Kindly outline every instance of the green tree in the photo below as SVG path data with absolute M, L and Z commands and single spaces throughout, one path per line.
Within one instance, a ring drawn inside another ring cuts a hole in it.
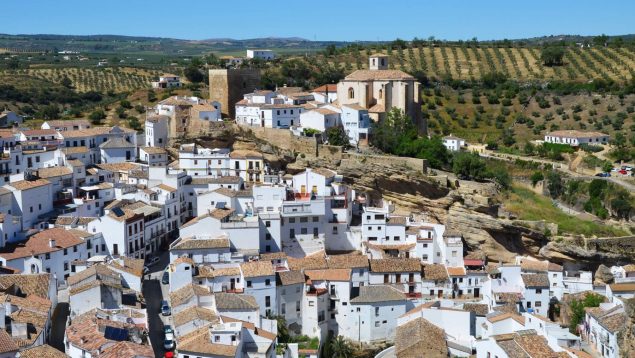
M 73 88 L 73 84 L 69 77 L 68 78 L 65 74 L 64 76 L 60 82 L 61 85 L 69 89 L 71 89 Z
M 542 171 L 537 171 L 533 173 L 530 178 L 533 187 L 534 187 L 538 184 L 537 183 L 543 180 L 544 180 L 544 175 Z
M 337 336 L 336 338 L 331 340 L 330 344 L 331 358 L 348 358 L 353 357 L 354 350 L 349 341 L 342 336 Z
M 147 94 L 147 98 L 148 102 L 155 102 L 157 99 L 156 92 L 153 90 L 149 90 Z
M 606 34 L 602 34 L 593 38 L 593 43 L 597 46 L 606 46 L 609 40 L 609 38 Z
M 189 65 L 186 69 L 185 67 L 184 74 L 185 76 L 188 80 L 189 81 L 193 83 L 198 83 L 203 82 L 205 78 L 202 72 L 193 64 Z
M 602 171 L 606 173 L 610 173 L 613 168 L 613 164 L 612 163 L 608 161 L 604 161 L 602 165 Z
M 115 109 L 115 111 L 116 113 L 119 118 L 124 119 L 127 117 L 126 109 L 124 107 L 120 106 Z
M 583 321 L 586 314 L 585 312 L 585 308 L 592 307 L 599 307 L 600 304 L 604 302 L 604 298 L 598 294 L 592 293 L 588 293 L 583 300 L 574 299 L 571 301 L 569 306 L 570 310 L 570 320 L 569 329 L 572 334 L 577 334 L 577 326 Z
M 55 119 L 59 119 L 60 117 L 60 108 L 55 104 L 51 104 L 45 106 L 40 109 L 40 113 L 39 113 L 42 118 L 48 120 Z
M 93 124 L 100 124 L 102 120 L 106 118 L 106 114 L 104 110 L 101 108 L 99 108 L 90 113 L 89 118 Z
M 564 64 L 563 60 L 565 52 L 564 48 L 560 46 L 547 46 L 542 48 L 541 54 L 541 58 L 543 65 L 548 66 L 561 66 Z
M 476 153 L 459 152 L 454 155 L 452 166 L 452 171 L 460 178 L 472 180 L 482 180 L 486 178 L 487 171 L 486 164 L 482 158 Z
M 134 107 L 137 112 L 137 113 L 142 114 L 146 112 L 146 110 L 145 106 L 144 106 L 140 104 L 136 104 L 138 105 L 134 105 L 136 106 Z
M 547 187 L 551 197 L 554 198 L 558 198 L 563 193 L 565 188 L 563 179 L 560 173 L 555 171 L 551 171 L 547 176 L 548 185 Z
M 128 123 L 130 127 L 131 128 L 137 131 L 140 131 L 142 128 L 142 126 L 138 118 L 134 116 L 130 116 L 129 118 L 128 116 Z
M 347 135 L 342 126 L 335 126 L 326 130 L 326 135 L 329 145 L 348 147 L 349 145 L 349 139 Z
M 119 102 L 120 106 L 126 109 L 131 109 L 132 107 L 132 106 L 129 100 L 124 99 Z

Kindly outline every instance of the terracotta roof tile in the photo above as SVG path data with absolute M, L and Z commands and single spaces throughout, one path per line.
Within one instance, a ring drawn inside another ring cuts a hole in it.
M 414 77 L 402 71 L 398 70 L 357 70 L 345 77 L 345 81 L 366 81 L 389 80 L 415 80 Z
M 20 352 L 20 358 L 65 358 L 69 356 L 62 352 L 46 344 L 35 347 L 26 349 Z
M 273 276 L 274 272 L 272 264 L 270 261 L 250 261 L 252 262 L 247 262 L 240 264 L 240 267 L 244 277 L 246 278 L 268 276 Z
M 306 270 L 305 274 L 310 280 L 315 281 L 324 281 L 322 280 L 331 281 L 350 281 L 351 277 L 351 269 L 322 269 L 320 270 Z
M 74 229 L 66 230 L 62 228 L 54 228 L 41 231 L 30 237 L 26 240 L 16 244 L 8 244 L 0 250 L 0 256 L 8 260 L 39 255 L 61 250 L 67 248 L 83 243 L 85 238 L 92 235 L 87 232 Z M 50 239 L 54 240 L 55 247 L 50 246 Z
M 395 337 L 395 353 L 398 358 L 440 357 L 448 357 L 448 351 L 444 329 L 439 328 L 422 317 L 418 317 L 397 327 Z
M 255 297 L 250 295 L 230 293 L 215 293 L 214 296 L 217 310 L 221 311 L 234 310 L 258 310 L 259 306 L 256 301 Z
M 18 352 L 19 348 L 16 343 L 6 331 L 5 329 L 0 329 L 0 353 Z
M 528 287 L 549 287 L 549 280 L 547 274 L 522 274 L 521 276 L 525 286 Z
M 6 185 L 10 186 L 18 190 L 27 190 L 47 185 L 51 184 L 48 180 L 44 179 L 37 179 L 35 180 L 26 181 L 28 180 L 22 180 L 14 182 L 11 182 L 7 184 Z
M 296 284 L 305 284 L 305 275 L 301 271 L 297 270 L 293 270 L 291 271 L 285 271 L 277 272 L 277 280 L 278 284 L 284 286 Z
M 359 295 L 351 300 L 351 304 L 362 304 L 383 302 L 394 301 L 405 301 L 405 297 L 404 293 L 398 290 L 393 287 L 386 285 L 374 285 L 370 286 L 364 286 L 360 287 L 360 291 Z
M 421 263 L 419 259 L 413 258 L 389 258 L 385 259 L 370 259 L 370 268 L 371 272 L 376 272 L 380 273 L 389 272 L 417 272 L 421 270 Z

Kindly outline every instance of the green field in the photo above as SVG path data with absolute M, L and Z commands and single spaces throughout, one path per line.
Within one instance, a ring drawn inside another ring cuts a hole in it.
M 512 189 L 503 200 L 504 208 L 514 214 L 520 219 L 534 221 L 543 220 L 554 223 L 558 225 L 559 234 L 566 234 L 583 235 L 588 237 L 597 236 L 624 236 L 629 234 L 623 230 L 600 223 L 580 219 L 566 214 L 552 204 L 550 199 L 535 193 L 529 189 L 514 185 Z

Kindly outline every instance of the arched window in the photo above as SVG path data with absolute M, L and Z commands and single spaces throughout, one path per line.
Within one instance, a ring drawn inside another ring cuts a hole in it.
M 354 90 L 351 86 L 348 90 L 348 95 L 349 99 L 353 99 L 355 98 L 354 94 Z
M 380 99 L 383 99 L 383 89 L 379 89 L 378 98 L 378 99 L 382 100 Z

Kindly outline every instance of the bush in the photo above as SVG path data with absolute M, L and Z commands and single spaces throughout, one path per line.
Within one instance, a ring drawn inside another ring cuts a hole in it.
M 548 66 L 561 66 L 564 64 L 563 61 L 565 51 L 563 47 L 559 46 L 547 46 L 542 49 L 541 58 L 543 65 Z
M 532 185 L 534 188 L 537 184 L 539 182 L 543 180 L 544 180 L 544 174 L 540 171 L 536 171 L 531 175 L 530 179 L 532 183 Z
M 100 124 L 102 120 L 106 118 L 106 114 L 103 109 L 99 108 L 95 110 L 89 115 L 89 118 L 93 124 Z

